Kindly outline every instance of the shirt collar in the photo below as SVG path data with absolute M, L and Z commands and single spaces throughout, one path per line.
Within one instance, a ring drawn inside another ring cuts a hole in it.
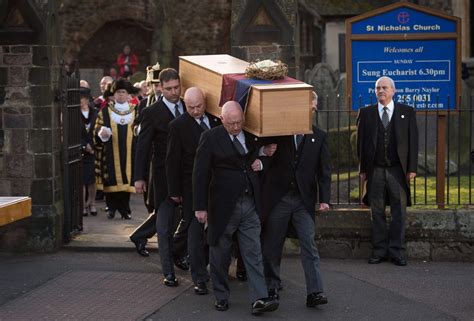
M 162 100 L 166 105 L 169 108 L 173 110 L 174 110 L 175 105 L 178 104 L 180 111 L 182 111 L 181 101 L 179 99 L 177 103 L 173 103 L 169 101 L 168 101 L 163 95 Z
M 386 106 L 382 104 L 379 101 L 378 105 L 378 108 L 379 112 L 383 112 L 383 107 L 387 107 L 388 109 L 387 111 L 388 113 L 392 113 L 394 109 L 394 103 L 392 99 Z

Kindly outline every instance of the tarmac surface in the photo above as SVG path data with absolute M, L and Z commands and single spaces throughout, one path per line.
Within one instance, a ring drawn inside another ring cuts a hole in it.
M 329 304 L 316 308 L 305 307 L 306 293 L 303 272 L 298 255 L 286 255 L 283 260 L 281 274 L 284 288 L 280 293 L 280 306 L 278 310 L 256 317 L 251 315 L 246 282 L 236 281 L 234 262 L 230 270 L 231 287 L 230 308 L 227 312 L 217 312 L 213 306 L 214 299 L 212 291 L 207 295 L 198 296 L 193 293 L 192 284 L 189 272 L 176 270 L 180 285 L 174 289 L 162 285 L 162 277 L 157 250 L 156 238 L 149 244 L 153 250 L 149 258 L 140 257 L 135 251 L 132 243 L 128 241 L 128 235 L 147 215 L 139 197 L 135 196 L 132 200 L 133 220 L 127 221 L 118 219 L 108 220 L 102 210 L 97 217 L 84 217 L 84 232 L 57 253 L 49 254 L 0 254 L 0 320 L 204 320 L 244 320 L 258 318 L 271 320 L 474 320 L 474 263 L 408 261 L 407 267 L 398 267 L 388 263 L 368 265 L 365 260 L 348 260 L 322 259 L 321 267 Z

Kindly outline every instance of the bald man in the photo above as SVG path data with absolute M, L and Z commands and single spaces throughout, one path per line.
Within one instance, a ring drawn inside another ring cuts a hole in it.
M 229 305 L 228 301 L 229 297 L 228 270 L 231 258 L 232 236 L 236 231 L 241 252 L 247 272 L 251 310 L 252 314 L 274 311 L 278 308 L 278 302 L 268 296 L 263 269 L 260 239 L 260 220 L 258 214 L 260 210 L 260 190 L 258 172 L 264 167 L 259 159 L 258 138 L 243 131 L 244 117 L 241 106 L 236 101 L 229 101 L 222 107 L 221 116 L 222 125 L 203 133 L 197 150 L 193 173 L 193 189 L 195 216 L 199 222 L 208 224 L 208 241 L 210 248 L 210 270 L 214 293 L 216 298 L 215 307 L 218 311 L 224 311 L 228 309 Z M 265 147 L 263 153 L 271 157 L 272 152 L 271 148 Z
M 190 265 L 192 278 L 195 285 L 194 290 L 196 294 L 201 295 L 208 293 L 207 284 L 208 276 L 206 266 L 206 256 L 204 250 L 205 246 L 204 233 L 204 224 L 197 221 L 194 215 L 192 200 L 192 176 L 194 160 L 200 137 L 202 133 L 221 124 L 220 118 L 206 113 L 206 108 L 205 97 L 202 91 L 196 87 L 192 87 L 185 92 L 184 99 L 187 112 L 177 118 L 170 123 L 169 128 L 166 161 L 166 170 L 169 194 L 172 200 L 183 206 L 183 218 L 180 223 L 180 231 L 187 231 L 187 242 L 183 242 L 188 247 L 181 252 L 188 252 L 190 256 Z

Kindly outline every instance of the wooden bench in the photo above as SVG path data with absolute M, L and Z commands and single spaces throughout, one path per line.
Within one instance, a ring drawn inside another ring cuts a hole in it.
M 25 218 L 31 216 L 31 212 L 32 206 L 30 197 L 0 197 L 0 227 L 8 224 Z

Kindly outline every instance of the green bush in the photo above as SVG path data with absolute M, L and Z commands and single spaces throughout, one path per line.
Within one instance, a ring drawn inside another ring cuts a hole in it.
M 332 168 L 334 169 L 338 167 L 342 170 L 349 168 L 353 169 L 358 167 L 358 162 L 356 148 L 356 132 L 358 126 L 354 125 L 349 127 L 340 127 L 339 130 L 336 128 L 330 129 L 328 132 L 328 141 L 332 164 Z

